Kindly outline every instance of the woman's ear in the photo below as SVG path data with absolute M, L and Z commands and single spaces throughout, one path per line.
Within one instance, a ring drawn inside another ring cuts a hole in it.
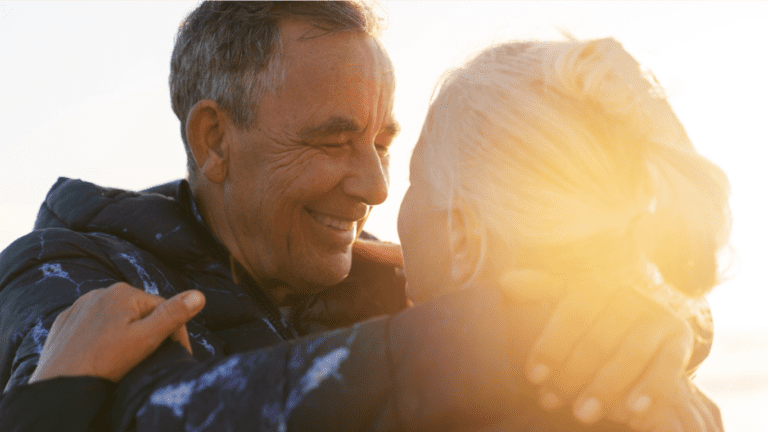
M 221 183 L 226 179 L 228 170 L 229 151 L 225 135 L 225 122 L 227 118 L 227 114 L 215 101 L 206 99 L 198 102 L 193 106 L 188 115 L 186 125 L 186 138 L 198 168 L 198 173 L 214 183 Z
M 452 260 L 451 265 L 451 275 L 453 283 L 458 287 L 463 286 L 478 270 L 481 265 L 483 245 L 485 239 L 483 235 L 482 228 L 473 212 L 464 209 L 460 207 L 454 207 L 451 213 L 449 242 Z

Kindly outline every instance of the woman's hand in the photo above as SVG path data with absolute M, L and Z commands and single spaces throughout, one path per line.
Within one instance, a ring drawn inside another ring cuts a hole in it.
M 94 290 L 81 297 L 71 306 L 58 315 L 45 342 L 38 365 L 29 382 L 37 381 L 62 376 L 95 376 L 118 382 L 134 367 L 151 353 L 169 336 L 176 340 L 191 353 L 191 348 L 185 326 L 188 321 L 203 308 L 206 298 L 198 291 L 186 291 L 167 300 L 135 288 L 125 283 L 116 283 L 105 289 Z

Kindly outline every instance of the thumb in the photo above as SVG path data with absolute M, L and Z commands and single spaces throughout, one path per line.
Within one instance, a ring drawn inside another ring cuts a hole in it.
M 515 269 L 502 275 L 499 280 L 502 287 L 502 291 L 511 299 L 517 301 L 546 301 L 551 300 L 558 301 L 565 293 L 565 285 L 563 281 L 548 274 L 534 269 Z
M 149 353 L 158 347 L 165 339 L 173 334 L 174 338 L 191 353 L 191 348 L 184 324 L 197 314 L 205 306 L 205 298 L 201 292 L 193 290 L 178 294 L 158 305 L 152 313 L 132 325 L 148 344 Z

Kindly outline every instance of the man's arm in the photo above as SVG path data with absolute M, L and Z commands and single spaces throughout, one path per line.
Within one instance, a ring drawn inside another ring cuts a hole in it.
M 246 427 L 254 429 L 319 430 L 399 429 L 410 430 L 438 429 L 448 425 L 479 426 L 524 413 L 516 412 L 515 398 L 536 396 L 524 378 L 522 366 L 533 344 L 532 336 L 542 331 L 548 312 L 539 306 L 517 308 L 495 289 L 475 289 L 434 300 L 395 315 L 365 322 L 350 328 L 315 335 L 262 349 L 196 362 L 182 347 L 169 343 L 122 381 L 110 416 L 121 431 L 135 426 L 140 430 L 211 429 Z M 46 243 L 23 248 L 16 244 L 0 258 L 0 300 L 6 309 L 2 317 L 2 333 L 18 335 L 2 354 L 3 373 L 9 374 L 11 388 L 26 381 L 36 366 L 51 318 L 85 292 L 122 277 L 97 246 L 70 238 L 81 235 L 57 229 L 46 237 Z
M 402 429 L 422 430 L 449 424 L 485 424 L 515 414 L 511 401 L 531 388 L 523 378 L 521 365 L 532 342 L 516 334 L 515 328 L 542 316 L 539 312 L 519 314 L 519 322 L 508 319 L 518 315 L 495 289 L 467 291 L 419 306 L 392 317 L 384 317 L 330 333 L 324 333 L 226 357 L 218 353 L 209 360 L 197 361 L 177 344 L 167 344 L 122 381 L 110 416 L 120 431 L 136 426 L 138 430 L 225 429 L 229 426 L 255 429 L 318 430 Z M 64 229 L 33 233 L 13 245 L 0 256 L 0 301 L 4 306 L 0 328 L 12 343 L 3 346 L 1 365 L 9 389 L 25 383 L 34 370 L 53 318 L 81 295 L 124 278 L 117 266 L 100 250 L 99 237 L 90 238 Z M 215 333 L 192 321 L 189 328 L 206 332 L 209 342 L 214 343 Z
M 387 394 L 390 375 L 387 366 L 385 323 L 370 323 L 363 326 L 334 333 L 229 357 L 222 357 L 218 350 L 214 360 L 198 362 L 179 346 L 168 344 L 147 362 L 141 372 L 133 374 L 123 381 L 118 396 L 124 395 L 113 408 L 113 417 L 153 430 L 169 430 L 208 425 L 213 431 L 228 423 L 265 427 L 299 422 L 298 430 L 307 430 L 301 422 L 314 418 L 324 419 L 322 423 L 311 422 L 313 427 L 336 424 L 354 429 L 356 422 L 373 422 L 365 412 L 381 405 Z M 101 250 L 97 239 L 66 230 L 54 229 L 33 233 L 12 244 L 0 257 L 0 300 L 4 308 L 0 321 L 0 331 L 9 343 L 3 344 L 0 359 L 4 386 L 9 389 L 25 384 L 34 371 L 54 319 L 80 296 L 123 279 L 118 269 Z M 220 417 L 216 410 L 222 400 L 228 401 L 225 413 L 233 418 Z M 190 328 L 205 330 L 209 341 L 215 345 L 215 335 L 198 323 Z M 294 415 L 309 410 L 313 415 Z M 351 416 L 349 409 L 363 417 Z M 193 344 L 201 344 L 193 338 Z
M 117 393 L 117 404 L 110 415 L 122 431 L 135 426 L 138 431 L 167 430 L 370 430 L 379 422 L 393 424 L 382 408 L 391 395 L 391 387 L 386 338 L 388 319 L 384 317 L 352 327 L 283 343 L 270 347 L 198 363 L 183 360 L 184 354 L 177 345 L 167 345 L 141 365 L 122 382 Z

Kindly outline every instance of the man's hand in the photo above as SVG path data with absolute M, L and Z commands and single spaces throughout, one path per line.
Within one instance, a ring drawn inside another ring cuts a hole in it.
M 608 418 L 627 424 L 636 431 L 649 432 L 685 432 L 689 431 L 704 432 L 723 432 L 723 427 L 717 406 L 713 403 L 694 386 L 687 377 L 682 377 L 667 384 L 667 391 L 659 395 L 663 398 L 648 405 L 645 411 L 638 413 L 632 413 L 629 418 L 624 418 L 621 410 L 609 412 Z
M 191 348 L 186 330 L 185 323 L 201 310 L 205 303 L 204 295 L 197 291 L 187 291 L 168 299 L 148 294 L 125 283 L 117 283 L 105 289 L 94 290 L 84 295 L 57 317 L 46 340 L 38 365 L 29 382 L 62 376 L 78 376 L 83 375 L 100 377 L 118 382 L 135 366 L 151 353 L 170 335 L 191 353 Z
M 571 403 L 574 415 L 583 423 L 591 424 L 603 418 L 611 407 L 621 413 L 612 417 L 627 418 L 632 414 L 641 415 L 661 400 L 668 400 L 675 383 L 683 374 L 690 357 L 693 343 L 693 334 L 688 323 L 657 302 L 632 289 L 590 289 L 583 286 L 569 290 L 560 302 L 534 347 L 527 364 L 527 377 L 533 383 L 541 386 L 540 401 L 545 408 L 554 408 Z

